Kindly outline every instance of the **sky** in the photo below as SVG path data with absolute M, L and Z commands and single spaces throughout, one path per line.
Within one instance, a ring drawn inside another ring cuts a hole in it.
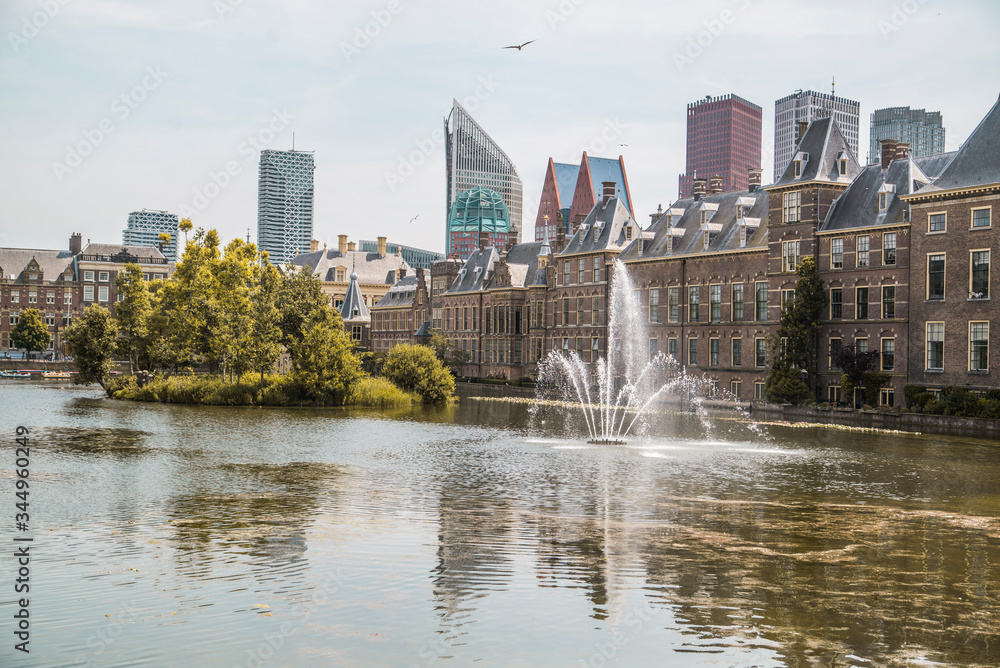
M 225 240 L 256 235 L 258 150 L 292 148 L 315 151 L 314 238 L 335 247 L 338 233 L 355 240 L 385 235 L 393 242 L 443 252 L 446 192 L 443 120 L 456 98 L 514 161 L 524 184 L 524 239 L 530 241 L 548 159 L 578 163 L 583 150 L 599 158 L 623 155 L 638 220 L 677 198 L 677 175 L 685 171 L 686 105 L 705 97 L 734 93 L 763 107 L 762 165 L 766 183 L 772 170 L 774 101 L 799 89 L 828 91 L 835 76 L 837 95 L 861 102 L 860 160 L 866 160 L 869 113 L 887 105 L 942 111 L 949 150 L 956 150 L 999 97 L 1000 4 L 994 1 L 848 0 L 821 3 L 786 0 L 710 0 L 689 3 L 658 0 L 380 0 L 355 2 L 308 0 L 1 0 L 0 22 L 0 246 L 63 249 L 74 231 L 95 242 L 120 243 L 129 212 L 147 208 L 188 215 L 196 227 L 216 228 Z M 520 51 L 501 47 L 536 40 Z

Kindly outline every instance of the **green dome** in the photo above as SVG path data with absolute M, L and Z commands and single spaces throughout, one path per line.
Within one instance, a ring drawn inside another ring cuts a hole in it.
M 509 233 L 511 230 L 510 213 L 501 195 L 496 192 L 481 186 L 461 192 L 453 203 L 449 217 L 448 224 L 449 232 L 476 232 L 481 230 L 496 233 Z

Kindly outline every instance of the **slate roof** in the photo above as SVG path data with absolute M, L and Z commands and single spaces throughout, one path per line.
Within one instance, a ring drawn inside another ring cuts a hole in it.
M 746 227 L 746 243 L 744 249 L 767 249 L 767 222 L 769 199 L 767 191 L 758 188 L 754 191 L 734 191 L 705 196 L 698 200 L 687 198 L 676 201 L 642 233 L 644 243 L 640 256 L 637 238 L 618 257 L 624 261 L 658 257 L 669 257 L 726 251 L 740 249 L 740 226 Z M 702 211 L 710 212 L 708 226 L 702 227 Z M 704 233 L 707 229 L 710 233 L 710 242 L 707 250 L 704 245 Z M 743 218 L 737 218 L 737 206 L 743 206 Z M 671 248 L 667 240 L 671 235 L 673 239 Z
M 642 228 L 634 219 L 622 198 L 616 196 L 605 203 L 600 199 L 559 254 L 564 255 L 610 250 L 622 250 L 630 241 L 626 237 L 625 227 L 632 226 L 632 238 L 637 237 Z
M 446 294 L 452 294 L 477 291 L 485 289 L 488 281 L 492 275 L 495 264 L 499 261 L 499 256 L 495 248 L 488 247 L 482 250 L 475 250 L 465 262 L 449 288 L 446 290 Z
M 418 284 L 418 277 L 414 275 L 412 276 L 407 276 L 397 281 L 374 306 L 374 308 L 387 307 L 404 307 L 413 305 Z
M 325 249 L 297 255 L 292 261 L 291 265 L 308 266 L 317 277 L 326 282 L 334 282 L 336 277 L 336 268 L 341 267 L 345 269 L 345 277 L 352 271 L 358 274 L 358 283 L 370 285 L 391 285 L 395 283 L 400 269 L 406 269 L 408 274 L 413 272 L 401 255 L 389 254 L 383 257 L 376 252 L 348 251 L 343 255 L 336 249 Z
M 580 169 L 578 164 L 557 163 L 553 162 L 555 180 L 557 188 L 557 192 L 562 209 L 569 209 L 572 202 Z
M 888 168 L 883 170 L 880 163 L 868 165 L 831 207 L 825 220 L 820 226 L 819 231 L 874 227 L 906 221 L 909 207 L 900 197 L 911 193 L 931 180 L 919 167 L 916 159 L 898 159 L 891 162 Z M 888 197 L 887 208 L 883 211 L 879 211 L 879 193 L 885 191 Z
M 345 322 L 369 322 L 371 318 L 360 289 L 358 285 L 358 275 L 353 272 L 350 276 L 350 282 L 342 304 L 340 308 L 340 314 Z
M 769 187 L 790 185 L 813 181 L 824 181 L 834 183 L 850 183 L 860 172 L 861 167 L 833 118 L 824 118 L 813 121 L 802 138 L 780 179 Z M 799 177 L 794 176 L 794 162 L 800 153 L 808 153 L 809 158 L 803 166 Z M 840 176 L 838 160 L 841 155 L 847 158 L 846 174 Z
M 140 259 L 166 259 L 164 255 L 154 246 L 143 246 L 118 244 L 88 243 L 86 247 L 81 251 L 81 255 L 114 256 L 124 250 L 129 254 Z
M 55 281 L 73 262 L 73 254 L 68 250 L 17 249 L 11 248 L 0 248 L 0 278 L 16 280 L 25 269 L 33 258 L 40 267 L 44 281 Z
M 957 150 L 952 152 L 941 153 L 928 156 L 918 157 L 912 158 L 916 164 L 925 175 L 931 179 L 935 179 L 939 177 L 944 170 L 951 162 L 957 154 Z
M 996 184 L 1000 184 L 1000 100 L 997 101 L 934 182 L 921 189 L 917 194 L 926 194 L 943 191 Z

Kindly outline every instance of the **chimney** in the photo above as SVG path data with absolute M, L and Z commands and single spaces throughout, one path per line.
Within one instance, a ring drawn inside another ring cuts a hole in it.
M 350 251 L 356 251 L 356 242 L 348 242 L 347 247 L 349 252 Z
M 809 125 L 809 121 L 798 121 L 797 124 L 798 133 L 796 143 L 796 147 L 801 142 L 805 135 L 807 131 Z
M 884 139 L 880 141 L 881 147 L 881 167 L 883 170 L 887 169 L 896 156 L 897 141 L 893 139 Z
M 558 226 L 556 233 L 555 246 L 553 249 L 553 253 L 557 253 L 562 251 L 565 245 L 565 231 L 563 226 Z
M 69 249 L 72 255 L 77 255 L 81 253 L 82 249 L 82 235 L 79 233 L 73 233 L 70 238 Z
M 347 249 L 347 234 L 339 234 L 338 237 L 338 250 L 341 255 L 342 256 L 346 255 Z
M 762 168 L 748 168 L 748 189 L 750 192 L 754 192 L 762 186 Z
M 407 271 L 405 267 L 401 267 L 398 271 L 398 278 L 401 279 L 406 277 L 407 273 Z
M 900 160 L 907 159 L 908 157 L 910 145 L 909 143 L 900 143 L 896 145 L 895 158 Z
M 714 175 L 710 177 L 709 183 L 708 194 L 712 194 L 721 193 L 723 190 L 723 180 L 721 175 Z
M 707 179 L 703 178 L 697 178 L 692 180 L 692 196 L 696 202 L 706 195 L 706 185 Z
M 478 247 L 481 252 L 490 245 L 490 235 L 489 231 L 484 230 L 480 230 L 479 232 Z
M 310 242 L 310 252 L 315 252 L 319 250 L 319 241 L 313 238 Z
M 605 204 L 615 197 L 616 191 L 616 182 L 612 181 L 602 181 L 603 189 L 603 202 Z
M 386 253 L 387 237 L 383 236 L 377 236 L 377 249 L 379 257 L 385 257 Z

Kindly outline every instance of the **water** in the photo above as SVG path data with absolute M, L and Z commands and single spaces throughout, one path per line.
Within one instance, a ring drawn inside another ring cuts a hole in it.
M 0 540 L 0 664 L 7 666 L 434 666 L 919 666 L 996 666 L 1000 659 L 1000 448 L 957 439 L 771 425 L 759 436 L 729 414 L 710 418 L 710 432 L 696 415 L 668 415 L 626 446 L 586 445 L 582 420 L 532 425 L 528 402 L 465 398 L 458 407 L 391 411 L 210 408 L 120 403 L 87 389 L 0 380 L 1 426 L 10 443 L 17 423 L 32 428 L 31 475 L 31 656 L 13 652 L 12 623 L 13 448 L 0 455 L 0 506 L 9 509 Z

